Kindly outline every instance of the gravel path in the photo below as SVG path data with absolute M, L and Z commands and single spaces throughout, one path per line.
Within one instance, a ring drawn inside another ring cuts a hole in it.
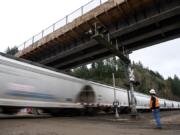
M 0 135 L 180 135 L 180 111 L 176 111 L 174 112 L 162 112 L 162 117 L 163 129 L 159 130 L 154 128 L 154 122 L 151 118 L 151 114 L 141 114 L 140 118 L 135 119 L 130 119 L 128 115 L 120 115 L 120 119 L 116 120 L 111 116 L 104 116 L 84 117 L 86 116 L 80 117 L 50 117 L 46 116 L 44 117 L 22 116 L 12 118 L 1 116 L 0 121 Z

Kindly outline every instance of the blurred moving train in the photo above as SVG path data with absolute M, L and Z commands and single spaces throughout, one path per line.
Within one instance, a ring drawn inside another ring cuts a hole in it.
M 0 56 L 0 113 L 11 114 L 17 113 L 20 109 L 29 107 L 34 108 L 40 109 L 46 112 L 53 114 L 61 113 L 62 110 L 83 109 L 92 108 L 89 110 L 101 110 L 108 111 L 113 108 L 114 94 L 114 89 L 113 87 L 94 82 L 81 79 L 52 70 L 45 68 L 41 65 L 37 64 L 33 64 L 30 62 L 9 56 L 5 54 L 1 53 Z M 117 100 L 119 101 L 119 110 L 125 109 L 129 107 L 128 96 L 127 90 L 119 88 L 115 88 Z M 149 109 L 149 96 L 141 93 L 135 92 L 136 104 L 136 109 Z M 160 105 L 161 109 L 180 109 L 180 102 L 172 101 L 164 99 L 160 99 Z

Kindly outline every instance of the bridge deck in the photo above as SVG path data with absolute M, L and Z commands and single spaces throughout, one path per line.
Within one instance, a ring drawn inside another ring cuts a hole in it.
M 44 37 L 16 54 L 16 56 L 34 61 L 53 67 L 60 69 L 67 69 L 75 67 L 85 63 L 91 62 L 95 60 L 113 55 L 113 53 L 93 39 L 91 37 L 87 32 L 91 29 L 93 30 L 95 25 L 103 27 L 105 30 L 109 31 L 112 42 L 117 41 L 119 50 L 132 51 L 159 43 L 179 37 L 180 33 L 180 0 L 126 0 L 128 1 L 120 0 L 109 0 L 109 1 L 99 6 L 87 13 L 77 18 L 73 21 L 62 27 L 50 34 Z

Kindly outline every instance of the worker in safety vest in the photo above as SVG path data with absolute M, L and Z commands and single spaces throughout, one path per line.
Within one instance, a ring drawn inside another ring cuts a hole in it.
M 162 128 L 160 120 L 159 109 L 160 108 L 159 101 L 158 97 L 156 95 L 156 91 L 153 89 L 152 88 L 149 92 L 151 96 L 150 101 L 150 108 L 152 111 L 153 116 L 156 122 L 156 125 L 158 129 L 161 129 Z

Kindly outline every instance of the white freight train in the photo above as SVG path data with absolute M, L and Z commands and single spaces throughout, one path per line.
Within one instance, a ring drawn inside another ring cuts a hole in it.
M 68 109 L 76 109 L 93 108 L 107 110 L 113 108 L 114 95 L 114 91 L 113 87 L 94 82 L 81 79 L 52 70 L 45 68 L 41 66 L 32 64 L 26 61 L 17 59 L 6 55 L 1 53 L 0 56 L 0 111 L 3 113 L 7 113 L 9 114 L 18 112 L 19 109 L 29 107 L 39 108 L 45 111 L 52 113 L 57 112 L 57 110 Z M 128 100 L 128 95 L 126 90 L 120 88 L 116 88 L 116 95 L 119 102 L 119 108 L 128 108 L 129 105 Z M 137 104 L 137 109 L 149 109 L 149 96 L 136 92 L 135 91 L 135 95 Z M 160 99 L 161 109 L 176 109 L 180 108 L 180 102 L 172 101 L 164 99 Z

